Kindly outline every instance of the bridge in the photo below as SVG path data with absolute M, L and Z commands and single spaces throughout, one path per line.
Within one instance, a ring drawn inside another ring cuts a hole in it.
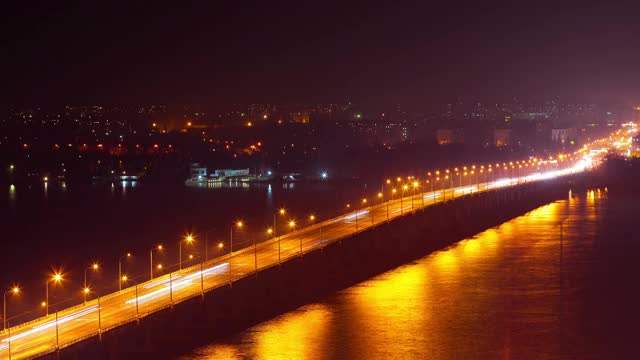
M 257 275 L 262 271 L 319 250 L 332 243 L 348 240 L 354 235 L 439 203 L 504 188 L 511 188 L 587 171 L 599 165 L 603 158 L 601 153 L 591 154 L 588 146 L 573 154 L 557 156 L 551 159 L 530 159 L 522 161 L 474 166 L 429 172 L 419 178 L 407 178 L 387 179 L 380 191 L 371 198 L 361 199 L 349 205 L 344 214 L 300 228 L 293 222 L 289 224 L 292 231 L 237 250 L 232 248 L 231 253 L 123 289 L 76 306 L 71 307 L 28 322 L 10 327 L 0 333 L 0 359 L 24 359 L 45 355 L 90 338 L 99 336 L 123 325 L 139 321 L 145 317 L 221 287 L 227 286 L 241 279 Z

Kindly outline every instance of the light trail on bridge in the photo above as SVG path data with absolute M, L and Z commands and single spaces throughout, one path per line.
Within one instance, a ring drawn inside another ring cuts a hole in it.
M 198 296 L 266 268 L 277 266 L 280 262 L 295 258 L 362 231 L 434 204 L 481 192 L 551 179 L 585 171 L 598 164 L 603 154 L 596 154 L 594 158 L 586 154 L 576 160 L 551 163 L 537 162 L 537 167 L 532 167 L 522 176 L 496 176 L 489 181 L 468 183 L 455 187 L 439 188 L 433 187 L 431 191 L 422 186 L 417 193 L 369 205 L 363 200 L 363 206 L 353 208 L 351 212 L 278 236 L 234 252 L 121 290 L 26 323 L 11 327 L 0 333 L 0 359 L 21 359 L 39 356 L 144 317 L 190 298 Z M 556 169 L 540 171 L 552 164 Z

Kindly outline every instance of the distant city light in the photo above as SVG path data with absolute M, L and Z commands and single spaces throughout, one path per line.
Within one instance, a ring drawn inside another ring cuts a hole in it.
M 322 172 L 321 175 L 322 179 L 326 179 L 328 177 L 328 173 L 326 172 Z

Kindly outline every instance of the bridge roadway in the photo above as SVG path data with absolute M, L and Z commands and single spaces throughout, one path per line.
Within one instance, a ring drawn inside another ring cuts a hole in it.
M 426 206 L 473 193 L 561 176 L 585 170 L 585 163 L 581 160 L 565 169 L 533 174 L 517 178 L 502 178 L 488 182 L 451 188 L 430 190 L 391 200 L 363 206 L 346 214 L 276 237 L 200 264 L 153 279 L 68 309 L 11 328 L 0 334 L 0 359 L 21 359 L 39 356 L 133 321 L 187 299 L 194 297 L 265 268 L 270 267 L 317 249 L 325 245 Z

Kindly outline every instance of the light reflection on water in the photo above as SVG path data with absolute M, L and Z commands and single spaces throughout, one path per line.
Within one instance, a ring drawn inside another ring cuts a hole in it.
M 245 358 L 268 359 L 383 359 L 404 358 L 469 359 L 500 358 L 511 359 L 534 358 L 593 358 L 599 333 L 586 331 L 583 325 L 590 318 L 585 312 L 584 290 L 592 286 L 589 269 L 597 259 L 596 245 L 602 220 L 608 201 L 607 192 L 595 190 L 580 194 L 539 208 L 527 214 L 450 247 L 331 295 L 323 301 L 305 306 L 248 329 L 233 337 L 197 349 L 182 359 L 234 359 Z

